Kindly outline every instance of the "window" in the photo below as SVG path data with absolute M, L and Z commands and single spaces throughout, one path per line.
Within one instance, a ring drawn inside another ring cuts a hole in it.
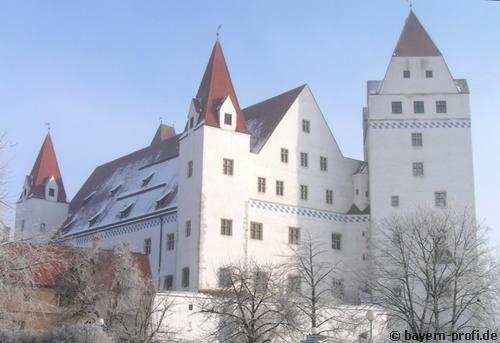
M 302 128 L 303 132 L 308 133 L 310 133 L 310 121 L 308 120 L 302 120 Z
M 422 101 L 415 101 L 413 102 L 414 108 L 414 113 L 421 114 L 419 113 L 424 113 L 424 102 Z
M 232 220 L 228 219 L 221 219 L 221 235 L 231 236 L 232 234 Z
M 298 245 L 300 241 L 300 228 L 293 227 L 289 227 L 289 236 L 288 243 Z
M 117 193 L 120 188 L 121 188 L 122 184 L 121 183 L 113 187 L 110 191 L 110 195 L 113 196 Z
M 327 171 L 327 157 L 321 156 L 320 157 L 320 170 L 323 171 Z
M 40 232 L 44 233 L 45 231 L 46 233 L 46 224 L 42 222 L 41 224 L 40 222 Z
M 326 203 L 328 204 L 332 204 L 333 202 L 333 191 L 331 190 L 326 190 Z
M 168 275 L 164 277 L 163 289 L 166 290 L 172 290 L 173 288 L 173 275 Z
M 394 207 L 399 207 L 399 196 L 391 196 L 391 206 Z
M 341 250 L 341 234 L 335 233 L 333 233 L 332 236 L 332 249 L 337 250 Z
M 148 238 L 144 240 L 144 252 L 146 255 L 150 255 L 151 253 L 151 240 L 152 239 Z
M 410 71 L 408 70 L 404 70 L 403 73 L 403 77 L 406 78 L 410 78 Z
M 119 217 L 121 219 L 127 218 L 129 216 L 132 209 L 134 205 L 133 201 L 132 203 L 127 204 L 120 210 Z
M 234 161 L 230 159 L 223 159 L 223 174 L 228 175 L 233 175 L 234 163 Z
M 412 146 L 417 147 L 421 147 L 423 146 L 422 133 L 413 133 L 412 132 L 411 137 Z
M 191 311 L 193 310 L 193 304 L 189 304 L 188 306 L 188 310 Z M 190 327 L 191 326 L 191 322 L 189 322 Z
M 142 185 L 140 186 L 145 187 L 150 183 L 150 182 L 152 179 L 154 175 L 154 173 L 151 173 L 151 174 L 147 176 L 147 177 L 142 180 Z
M 261 193 L 265 193 L 266 191 L 266 179 L 262 177 L 258 177 L 258 192 Z
M 186 221 L 185 226 L 185 236 L 188 237 L 191 235 L 191 220 L 187 220 L 189 221 Z
M 281 162 L 284 163 L 288 163 L 288 149 L 284 148 L 281 148 Z
M 426 78 L 432 78 L 433 76 L 433 71 L 431 70 L 426 70 L 425 74 L 426 76 Z
M 402 112 L 402 102 L 398 101 L 394 101 L 393 103 L 392 101 L 392 113 L 395 114 L 401 114 Z
M 306 185 L 301 185 L 300 188 L 300 192 L 301 200 L 308 200 L 308 186 Z
M 251 222 L 251 225 L 250 238 L 256 240 L 263 240 L 263 223 Z
M 438 207 L 446 207 L 447 199 L 447 193 L 445 192 L 435 192 L 435 206 Z
M 187 177 L 189 178 L 193 176 L 193 161 L 189 161 L 187 167 Z
M 175 246 L 175 234 L 173 233 L 171 233 L 167 235 L 167 250 L 174 250 Z
M 413 176 L 423 176 L 424 174 L 424 166 L 422 162 L 413 162 Z
M 48 192 L 49 194 L 48 195 L 52 197 L 56 196 L 55 195 L 55 189 L 53 188 L 49 188 L 49 192 Z
M 276 195 L 281 196 L 285 195 L 284 194 L 284 182 L 282 181 L 276 181 Z
M 22 231 L 24 231 L 25 225 L 25 221 L 26 220 L 22 219 L 20 225 L 21 232 Z
M 344 297 L 344 279 L 334 278 L 332 280 L 332 288 L 333 294 L 336 298 L 341 299 Z
M 436 113 L 447 113 L 447 105 L 446 101 L 436 101 Z
M 369 198 L 367 197 L 369 197 L 369 192 L 367 191 L 365 191 L 365 197 Z
M 231 287 L 232 283 L 232 276 L 231 269 L 229 268 L 220 268 L 218 272 L 218 285 L 220 288 L 224 288 Z
M 300 153 L 301 166 L 303 167 L 307 167 L 308 165 L 308 154 L 303 152 Z
M 299 294 L 301 290 L 301 277 L 298 275 L 288 275 L 287 278 L 287 284 L 289 292 L 297 294 Z
M 171 194 L 172 195 L 173 194 L 171 190 L 168 190 L 164 193 L 163 193 L 161 197 L 157 200 L 156 201 L 156 209 L 158 209 L 166 207 L 170 202 L 172 198 Z
M 258 290 L 263 290 L 267 288 L 269 283 L 269 275 L 268 273 L 258 269 L 255 273 L 254 280 L 255 278 L 255 288 Z
M 181 283 L 183 288 L 185 288 L 189 287 L 189 283 L 190 273 L 189 267 L 184 267 L 182 270 L 182 283 Z
M 194 124 L 194 117 L 191 117 L 189 122 L 190 128 L 193 128 Z
M 359 193 L 359 189 L 356 189 L 355 192 L 355 193 L 358 197 Z
M 228 113 L 225 113 L 224 116 L 224 124 L 227 125 L 232 125 L 232 115 Z

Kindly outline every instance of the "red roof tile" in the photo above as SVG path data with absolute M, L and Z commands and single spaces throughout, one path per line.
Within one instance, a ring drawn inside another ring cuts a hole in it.
M 248 133 L 244 118 L 233 86 L 228 68 L 225 60 L 220 42 L 217 40 L 215 44 L 198 91 L 196 97 L 201 100 L 201 112 L 199 122 L 204 119 L 206 125 L 220 127 L 217 114 L 217 107 L 221 102 L 224 97 L 229 96 L 235 108 L 237 117 L 236 127 L 236 131 L 244 133 Z
M 50 177 L 54 177 L 59 189 L 58 192 L 58 202 L 66 202 L 66 195 L 62 179 L 53 145 L 50 134 L 49 132 L 46 137 L 30 174 L 31 182 L 31 194 L 37 198 L 45 199 L 45 185 Z
M 430 56 L 441 56 L 441 53 L 432 40 L 412 10 L 406 20 L 405 25 L 393 54 L 396 57 L 407 57 Z

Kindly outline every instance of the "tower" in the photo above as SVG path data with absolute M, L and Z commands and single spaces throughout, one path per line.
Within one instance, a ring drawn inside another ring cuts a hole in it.
M 376 222 L 395 213 L 414 210 L 418 207 L 457 209 L 469 208 L 474 213 L 474 192 L 469 100 L 469 92 L 466 80 L 454 79 L 441 53 L 415 15 L 413 11 L 410 11 L 383 80 L 367 82 L 367 106 L 364 110 L 364 136 L 365 158 L 368 162 L 371 211 L 372 221 Z
M 16 205 L 15 232 L 13 237 L 17 240 L 29 240 L 33 242 L 45 242 L 49 240 L 57 228 L 63 223 L 67 216 L 68 212 L 68 205 L 65 191 L 50 133 L 47 133 L 30 175 L 26 176 L 21 195 Z
M 185 131 L 180 137 L 179 148 L 179 191 L 178 202 L 179 250 L 183 256 L 178 258 L 184 265 L 179 267 L 176 277 L 178 287 L 186 289 L 203 289 L 216 286 L 218 267 L 230 261 L 237 261 L 244 258 L 246 233 L 246 211 L 248 198 L 249 158 L 250 137 L 231 79 L 219 39 L 216 40 L 196 97 L 192 99 Z M 186 279 L 190 280 L 187 286 Z

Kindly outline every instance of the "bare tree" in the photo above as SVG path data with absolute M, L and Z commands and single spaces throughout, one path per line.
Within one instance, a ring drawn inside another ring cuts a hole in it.
M 146 279 L 139 269 L 133 256 L 128 247 L 124 246 L 117 246 L 111 251 L 102 251 L 95 245 L 92 249 L 82 250 L 79 254 L 75 254 L 66 273 L 62 274 L 58 282 L 57 292 L 64 307 L 73 320 L 78 319 L 95 320 L 102 318 L 108 331 L 112 332 L 117 338 L 125 341 L 146 343 L 153 341 L 160 328 L 164 329 L 170 306 L 168 298 L 159 303 L 154 301 L 155 290 L 150 280 Z
M 234 342 L 257 343 L 273 342 L 277 340 L 285 340 L 292 335 L 296 326 L 297 313 L 294 307 L 290 305 L 280 268 L 272 265 L 260 265 L 255 262 L 228 265 L 219 270 L 219 282 L 220 290 L 212 294 L 200 304 L 200 311 L 219 321 L 213 336 L 221 342 Z
M 373 240 L 372 251 L 373 255 L 372 266 L 373 273 L 365 281 L 373 293 L 374 300 L 386 309 L 388 317 L 394 325 L 402 326 L 416 333 L 437 332 L 455 332 L 471 328 L 480 328 L 488 325 L 494 317 L 492 305 L 498 288 L 498 263 L 493 261 L 487 243 L 484 230 L 476 224 L 474 216 L 467 211 L 460 214 L 444 211 L 419 210 L 406 215 L 394 216 L 380 223 L 378 229 L 379 235 Z
M 349 313 L 340 308 L 344 297 L 344 283 L 339 261 L 333 261 L 331 254 L 325 247 L 324 243 L 313 239 L 312 235 L 307 235 L 306 239 L 292 249 L 292 254 L 285 266 L 287 272 L 288 286 L 292 302 L 309 323 L 308 332 L 324 336 L 332 336 L 340 330 L 353 329 L 357 322 Z

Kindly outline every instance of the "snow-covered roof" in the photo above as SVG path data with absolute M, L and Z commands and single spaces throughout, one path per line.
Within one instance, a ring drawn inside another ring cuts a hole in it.
M 62 232 L 62 237 L 78 234 L 122 221 L 129 220 L 156 212 L 161 212 L 177 207 L 178 147 L 178 136 L 174 136 L 100 166 L 96 168 L 70 203 L 69 216 L 67 223 Z M 150 180 L 145 183 L 146 178 Z

